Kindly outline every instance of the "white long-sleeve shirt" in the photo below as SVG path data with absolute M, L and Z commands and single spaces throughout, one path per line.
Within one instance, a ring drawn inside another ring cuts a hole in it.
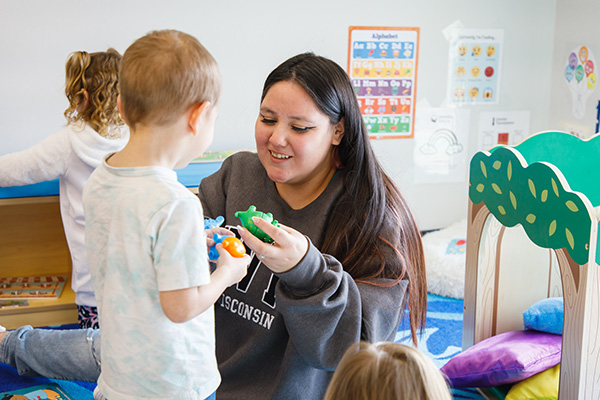
M 82 202 L 82 194 L 84 186 L 94 169 L 99 165 L 106 154 L 122 150 L 129 138 L 129 132 L 125 126 L 121 128 L 122 134 L 117 138 L 106 138 L 101 136 L 87 124 L 78 123 L 68 125 L 60 131 L 50 136 L 38 144 L 28 149 L 18 152 L 0 156 L 0 186 L 20 186 L 59 178 L 59 190 L 60 208 L 65 234 L 72 260 L 72 275 L 71 286 L 76 296 L 75 302 L 79 305 L 92 306 L 96 305 L 88 264 L 84 237 L 85 223 Z

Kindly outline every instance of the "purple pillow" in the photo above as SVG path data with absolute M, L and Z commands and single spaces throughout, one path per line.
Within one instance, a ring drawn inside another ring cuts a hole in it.
M 485 339 L 452 358 L 441 369 L 454 387 L 491 387 L 519 381 L 550 368 L 560 363 L 561 355 L 562 336 L 548 333 L 526 330 L 507 332 Z

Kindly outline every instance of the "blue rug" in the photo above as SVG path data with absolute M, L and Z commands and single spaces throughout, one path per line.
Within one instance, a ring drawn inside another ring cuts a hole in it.
M 418 339 L 418 348 L 432 359 L 438 367 L 443 366 L 448 360 L 461 351 L 462 343 L 463 301 L 430 294 L 428 300 L 426 328 Z M 52 382 L 59 384 L 64 390 L 78 400 L 93 400 L 92 392 L 96 383 L 56 380 L 44 378 L 26 377 L 18 376 L 15 369 L 4 364 L 0 364 L 0 392 L 40 385 Z M 481 400 L 485 399 L 474 390 L 453 389 L 454 399 Z M 395 341 L 410 344 L 411 342 L 407 319 L 405 320 L 398 331 Z M 56 327 L 60 329 L 68 329 L 76 326 L 76 325 Z
M 79 400 L 93 400 L 92 392 L 96 386 L 96 383 L 73 381 L 69 381 L 45 378 L 37 377 L 33 377 L 19 376 L 15 369 L 5 364 L 0 364 L 0 393 L 3 392 L 31 387 L 51 383 L 55 383 L 62 387 L 72 397 Z M 48 329 L 78 329 L 77 324 L 72 324 L 45 328 Z
M 432 359 L 438 368 L 441 368 L 448 360 L 462 351 L 463 300 L 454 299 L 431 294 L 429 294 L 427 308 L 426 326 L 422 334 L 417 338 L 418 344 L 418 349 L 424 353 Z M 452 392 L 454 399 L 460 399 L 485 400 L 475 389 L 459 389 L 453 388 Z M 407 344 L 412 344 L 408 322 L 405 318 L 397 333 L 395 341 Z

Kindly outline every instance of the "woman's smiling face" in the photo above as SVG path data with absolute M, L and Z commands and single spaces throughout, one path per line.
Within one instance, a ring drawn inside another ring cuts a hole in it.
M 300 85 L 291 81 L 281 81 L 270 87 L 262 102 L 255 127 L 255 137 L 258 155 L 270 178 L 278 185 L 299 185 L 317 183 L 333 173 L 335 167 L 332 159 L 334 146 L 339 144 L 343 136 L 343 124 L 332 125 L 328 116 L 318 109 L 313 100 Z

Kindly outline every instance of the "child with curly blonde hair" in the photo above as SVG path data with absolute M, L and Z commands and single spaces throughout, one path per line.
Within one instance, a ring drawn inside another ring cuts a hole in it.
M 432 361 L 417 349 L 399 343 L 383 342 L 373 344 L 365 342 L 360 342 L 347 350 L 340 362 L 327 389 L 324 400 L 452 400 L 446 381 L 442 374 Z
M 65 93 L 70 105 L 64 113 L 68 122 L 65 128 L 57 132 L 31 148 L 18 152 L 0 156 L 0 186 L 20 186 L 59 178 L 59 192 L 61 216 L 72 261 L 71 287 L 75 293 L 75 299 L 79 313 L 79 324 L 81 328 L 98 327 L 96 302 L 91 281 L 84 239 L 85 222 L 82 203 L 82 194 L 83 188 L 92 172 L 101 162 L 105 155 L 122 149 L 128 141 L 129 133 L 122 121 L 117 107 L 118 83 L 121 55 L 110 47 L 107 51 L 90 53 L 80 50 L 69 55 L 66 64 L 66 76 Z

